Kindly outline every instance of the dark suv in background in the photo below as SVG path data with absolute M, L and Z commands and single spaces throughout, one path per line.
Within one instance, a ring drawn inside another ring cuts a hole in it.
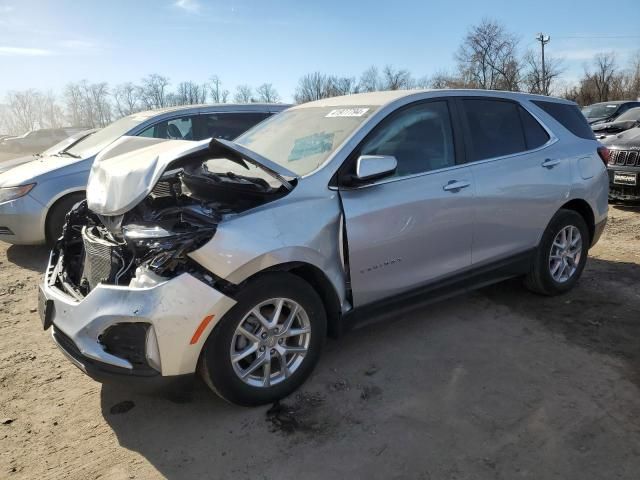
M 582 112 L 590 125 L 607 122 L 611 122 L 631 108 L 640 107 L 640 101 L 613 101 L 609 102 L 602 102 L 583 107 Z
M 640 127 L 635 127 L 618 134 L 609 137 L 600 141 L 609 148 L 609 152 L 608 170 L 610 181 L 609 199 L 616 201 L 640 201 Z

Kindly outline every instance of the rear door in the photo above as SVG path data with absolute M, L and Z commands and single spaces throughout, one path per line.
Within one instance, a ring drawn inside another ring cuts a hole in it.
M 476 188 L 475 217 L 472 252 L 472 264 L 476 266 L 502 260 L 536 247 L 540 237 L 554 213 L 562 204 L 569 192 L 571 178 L 570 159 L 564 156 L 562 150 L 551 133 L 529 112 L 515 101 L 483 97 L 457 99 L 466 132 L 465 138 L 469 163 Z
M 340 186 L 340 194 L 344 211 L 352 294 L 355 306 L 359 306 L 404 292 L 469 268 L 471 261 L 471 243 L 473 227 L 473 188 L 470 167 L 460 164 L 459 150 L 463 147 L 452 126 L 450 105 L 447 100 L 435 100 L 410 105 L 392 114 L 381 122 L 354 152 L 346 165 L 342 178 L 353 172 L 355 161 L 360 155 L 393 155 L 399 164 L 394 175 L 358 187 Z

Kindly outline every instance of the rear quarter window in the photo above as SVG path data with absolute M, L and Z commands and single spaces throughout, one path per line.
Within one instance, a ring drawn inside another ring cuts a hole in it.
M 544 101 L 534 100 L 533 103 L 551 116 L 568 130 L 578 137 L 591 140 L 595 140 L 594 134 L 591 128 L 585 118 L 576 105 Z

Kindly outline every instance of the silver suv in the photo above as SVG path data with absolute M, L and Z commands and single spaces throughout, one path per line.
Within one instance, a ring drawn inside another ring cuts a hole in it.
M 556 295 L 573 288 L 582 273 L 589 248 L 598 240 L 607 219 L 608 177 L 603 159 L 607 156 L 574 103 L 552 98 L 505 92 L 450 90 L 381 92 L 333 98 L 296 106 L 254 127 L 234 141 L 188 142 L 124 138 L 99 155 L 90 172 L 87 200 L 70 212 L 63 234 L 53 250 L 40 296 L 42 321 L 58 345 L 76 365 L 100 382 L 125 377 L 137 383 L 180 378 L 198 371 L 210 387 L 227 400 L 244 405 L 266 404 L 292 393 L 310 375 L 327 335 L 336 335 L 385 307 L 425 301 L 514 276 L 524 276 L 526 286 L 539 294 Z

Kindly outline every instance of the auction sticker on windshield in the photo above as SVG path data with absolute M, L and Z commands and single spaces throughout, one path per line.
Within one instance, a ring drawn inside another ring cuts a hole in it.
M 342 109 L 336 109 L 332 110 L 325 116 L 326 118 L 339 117 L 360 117 L 369 111 L 369 108 L 344 108 Z

